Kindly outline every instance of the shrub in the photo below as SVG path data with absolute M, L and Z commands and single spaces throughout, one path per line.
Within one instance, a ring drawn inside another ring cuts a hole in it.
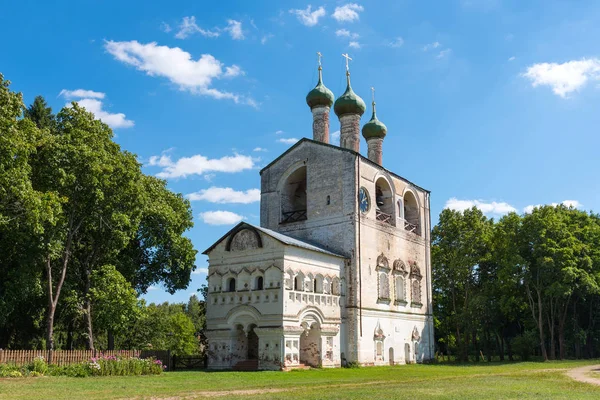
M 48 365 L 45 360 L 41 357 L 36 358 L 33 362 L 24 367 L 20 367 L 12 364 L 0 364 L 0 377 L 21 377 L 26 376 L 37 377 L 45 375 L 58 376 L 78 377 L 99 376 L 123 376 L 146 375 L 154 375 L 161 374 L 165 368 L 161 361 L 151 358 L 146 359 L 134 358 L 124 358 L 116 356 L 102 356 L 97 358 L 93 358 L 88 362 L 58 366 L 59 365 Z
M 34 359 L 34 360 L 27 368 L 29 371 L 38 373 L 39 375 L 43 375 L 47 373 L 48 369 L 48 365 L 45 360 L 43 356 L 39 356 Z
M 512 341 L 512 346 L 516 354 L 518 354 L 521 358 L 521 360 L 525 361 L 529 360 L 530 356 L 532 352 L 538 344 L 538 340 L 537 335 L 535 331 L 528 330 L 522 335 L 515 337 Z

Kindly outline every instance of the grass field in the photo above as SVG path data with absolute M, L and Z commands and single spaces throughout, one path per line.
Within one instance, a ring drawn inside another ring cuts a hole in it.
M 0 399 L 173 399 L 198 399 L 207 398 L 230 399 L 376 399 L 596 399 L 600 399 L 600 387 L 573 381 L 564 374 L 569 369 L 591 364 L 600 364 L 599 360 L 537 363 L 498 363 L 474 365 L 415 365 L 388 367 L 374 367 L 355 369 L 328 369 L 287 372 L 171 372 L 156 376 L 122 377 L 70 378 L 63 377 L 11 378 L 0 379 Z

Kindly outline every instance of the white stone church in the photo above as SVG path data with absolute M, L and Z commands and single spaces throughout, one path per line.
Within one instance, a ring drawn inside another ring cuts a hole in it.
M 350 363 L 377 365 L 423 362 L 433 358 L 434 344 L 432 308 L 430 249 L 430 192 L 382 167 L 382 144 L 388 128 L 376 118 L 374 101 L 372 119 L 361 128 L 368 147 L 368 159 L 360 155 L 360 119 L 366 108 L 364 101 L 353 92 L 347 71 L 347 89 L 335 102 L 332 92 L 324 86 L 319 65 L 319 82 L 306 98 L 313 115 L 313 139 L 302 139 L 262 169 L 260 227 L 242 221 L 203 253 L 209 256 L 207 315 L 208 365 L 210 369 L 245 369 L 278 370 L 309 366 L 338 367 Z M 329 117 L 332 104 L 341 124 L 340 147 L 329 144 Z

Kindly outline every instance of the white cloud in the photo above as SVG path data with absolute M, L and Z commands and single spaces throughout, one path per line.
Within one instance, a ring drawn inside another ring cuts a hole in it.
M 423 51 L 428 51 L 432 49 L 435 49 L 441 46 L 441 45 L 438 41 L 425 45 L 423 48 Z
M 340 141 L 340 131 L 338 130 L 331 133 L 330 139 L 332 144 L 334 144 L 339 145 Z
M 475 207 L 482 211 L 485 214 L 490 214 L 501 215 L 506 214 L 510 212 L 516 212 L 517 210 L 506 202 L 487 202 L 479 200 L 459 200 L 456 198 L 450 198 L 446 203 L 444 208 L 445 208 L 457 211 L 463 211 L 470 208 Z
M 228 26 L 223 29 L 229 33 L 232 39 L 237 40 L 241 40 L 245 39 L 245 37 L 242 28 L 242 22 L 230 19 L 227 21 L 228 25 Z
M 204 274 L 208 274 L 208 267 L 204 267 L 202 268 L 196 268 L 193 272 L 192 270 L 192 274 L 197 275 Z M 196 294 L 198 293 L 192 292 L 189 294 Z
M 204 223 L 211 225 L 228 225 L 235 224 L 243 220 L 244 218 L 243 216 L 227 211 L 209 211 L 207 212 L 200 213 L 200 217 Z
M 274 133 L 277 135 L 283 134 L 285 132 L 282 130 L 278 130 Z
M 104 99 L 105 93 L 82 89 L 70 90 L 62 89 L 58 96 L 62 96 L 68 99 L 79 98 L 87 98 Z
M 515 56 L 511 56 L 508 60 L 510 62 L 515 60 L 517 58 Z
M 398 37 L 396 38 L 388 44 L 389 47 L 396 48 L 403 46 L 404 42 L 404 40 L 402 37 Z
M 452 51 L 452 49 L 446 49 L 441 51 L 440 51 L 438 55 L 435 57 L 438 59 L 442 59 L 450 55 Z
M 272 34 L 265 34 L 261 39 L 261 44 L 263 45 L 267 43 L 267 41 L 274 37 L 274 35 Z
M 171 32 L 172 29 L 170 25 L 164 22 L 162 22 L 160 28 L 163 32 L 167 33 Z
M 583 206 L 579 201 L 575 200 L 564 200 L 564 201 L 560 203 L 566 207 L 578 208 L 582 208 Z M 536 205 L 529 205 L 523 208 L 523 212 L 528 214 L 530 213 L 536 208 L 542 207 L 544 205 L 538 204 Z M 550 203 L 549 205 L 555 207 L 559 205 L 559 203 Z
M 565 99 L 570 92 L 577 91 L 585 86 L 590 79 L 596 80 L 600 80 L 600 59 L 594 58 L 590 59 L 573 60 L 561 64 L 555 63 L 540 63 L 530 66 L 522 76 L 529 79 L 534 87 L 541 85 L 550 86 L 555 94 Z
M 191 201 L 206 201 L 214 203 L 224 204 L 229 203 L 248 204 L 260 201 L 260 189 L 251 189 L 244 191 L 237 191 L 231 188 L 210 187 L 210 188 L 201 190 L 197 192 L 186 195 L 187 198 Z
M 286 144 L 295 144 L 300 139 L 294 138 L 281 138 L 277 140 L 278 142 Z
M 267 152 L 268 150 L 264 148 L 258 147 L 257 147 L 252 150 L 255 152 Z
M 151 287 L 150 285 L 147 289 L 147 291 L 155 291 L 160 289 L 156 286 L 152 285 Z
M 134 127 L 134 120 L 127 120 L 125 113 L 111 113 L 104 110 L 104 104 L 100 99 L 105 99 L 105 93 L 82 89 L 72 90 L 62 89 L 58 96 L 62 96 L 68 99 L 77 99 L 75 101 L 89 112 L 93 113 L 96 119 L 100 120 L 109 126 L 114 129 L 123 128 Z M 69 103 L 65 106 L 70 107 Z
M 335 31 L 336 35 L 336 36 L 341 37 L 349 37 L 347 38 L 355 39 L 359 38 L 359 34 L 355 33 L 353 33 L 345 29 L 339 29 Z
M 236 65 L 232 65 L 231 67 L 226 67 L 224 77 L 236 77 L 241 75 L 245 75 L 245 73 L 240 67 Z
M 359 42 L 355 41 L 350 41 L 348 45 L 351 48 L 359 49 L 361 48 L 361 44 Z
M 134 126 L 134 120 L 127 120 L 125 113 L 109 113 L 103 109 L 103 103 L 96 99 L 86 99 L 77 100 L 78 104 L 83 107 L 88 111 L 94 114 L 96 118 L 100 120 L 114 129 L 123 128 L 128 128 Z
M 204 175 L 215 172 L 234 173 L 243 171 L 254 167 L 254 161 L 251 157 L 237 154 L 233 156 L 227 156 L 217 159 L 210 159 L 201 155 L 196 155 L 189 157 L 183 157 L 175 161 L 171 159 L 170 155 L 164 154 L 160 156 L 151 156 L 148 163 L 149 166 L 157 166 L 163 168 L 156 176 L 163 178 L 184 178 L 190 175 Z
M 296 15 L 298 19 L 303 25 L 311 27 L 316 25 L 321 17 L 325 16 L 326 12 L 324 7 L 320 7 L 314 11 L 311 12 L 312 7 L 313 6 L 309 5 L 305 10 L 299 9 L 293 9 L 289 10 L 289 12 Z
M 236 70 L 237 66 L 225 67 L 225 73 L 222 63 L 210 54 L 202 54 L 198 60 L 194 60 L 190 54 L 177 47 L 160 46 L 155 42 L 144 44 L 134 41 L 125 42 L 105 41 L 105 48 L 115 59 L 126 64 L 134 67 L 150 76 L 166 78 L 178 86 L 182 90 L 186 90 L 194 94 L 203 95 L 219 99 L 229 99 L 237 103 L 242 103 L 256 107 L 257 103 L 253 99 L 234 93 L 223 91 L 210 87 L 214 79 L 232 76 L 230 71 Z
M 204 36 L 212 38 L 219 37 L 220 33 L 217 31 L 212 31 L 203 29 L 199 27 L 196 23 L 195 16 L 189 16 L 183 17 L 181 24 L 180 23 L 178 32 L 175 34 L 175 38 L 184 39 L 191 35 L 195 33 L 199 33 Z
M 349 3 L 340 7 L 336 7 L 332 16 L 335 19 L 339 22 L 352 22 L 359 19 L 359 14 L 357 14 L 365 9 L 362 6 L 355 3 Z

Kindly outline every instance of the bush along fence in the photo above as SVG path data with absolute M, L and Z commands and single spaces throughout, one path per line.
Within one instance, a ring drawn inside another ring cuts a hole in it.
M 0 365 L 7 364 L 22 366 L 31 364 L 37 359 L 43 359 L 47 364 L 59 366 L 64 366 L 89 362 L 94 359 L 115 359 L 123 360 L 135 358 L 142 359 L 152 359 L 160 361 L 165 370 L 173 370 L 172 358 L 169 350 L 114 350 L 110 351 L 90 350 L 8 350 L 0 349 Z
M 0 378 L 38 377 L 47 375 L 52 376 L 86 377 L 93 376 L 125 376 L 148 375 L 157 375 L 162 373 L 165 368 L 161 361 L 153 358 L 142 359 L 137 357 L 107 356 L 103 355 L 83 362 L 62 365 L 48 364 L 43 356 L 38 356 L 34 358 L 32 362 L 22 365 L 17 365 L 13 363 L 8 363 L 0 364 Z

